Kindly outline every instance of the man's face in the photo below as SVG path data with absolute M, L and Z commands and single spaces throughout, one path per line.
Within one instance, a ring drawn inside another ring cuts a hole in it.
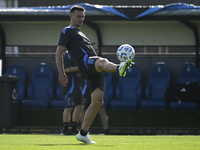
M 85 18 L 85 13 L 86 12 L 82 11 L 75 10 L 74 12 L 70 14 L 71 24 L 72 26 L 76 28 L 80 28 L 82 25 Z

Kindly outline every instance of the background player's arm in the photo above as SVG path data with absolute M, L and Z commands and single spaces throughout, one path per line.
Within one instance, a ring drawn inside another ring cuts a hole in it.
M 67 73 L 74 72 L 78 72 L 79 71 L 78 67 L 68 67 L 70 68 L 65 68 L 65 72 Z
M 55 59 L 56 57 L 56 64 L 58 69 L 59 75 L 59 81 L 62 85 L 66 87 L 67 85 L 68 79 L 65 73 L 64 68 L 63 61 L 63 57 L 62 55 L 65 51 L 65 47 L 63 46 L 59 46 L 61 45 L 57 46 L 56 54 Z

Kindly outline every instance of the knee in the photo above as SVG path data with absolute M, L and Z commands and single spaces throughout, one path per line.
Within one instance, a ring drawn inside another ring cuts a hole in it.
M 99 61 L 100 59 L 100 65 L 103 66 L 104 66 L 104 64 L 108 62 L 108 59 L 104 58 L 100 58 Z
M 104 104 L 104 101 L 102 99 L 99 103 L 99 107 L 101 108 Z
M 97 106 L 99 110 L 103 105 L 104 103 L 102 97 L 97 98 L 96 96 L 96 100 L 93 101 L 93 102 L 96 106 L 96 108 Z
M 109 61 L 105 58 L 101 58 L 101 56 L 96 62 L 96 69 L 98 70 L 99 69 L 103 70 L 104 65 Z
M 104 103 L 102 99 L 99 99 L 97 102 L 97 104 L 99 107 L 100 109 L 102 107 Z
M 94 104 L 97 109 L 100 109 L 103 105 L 104 103 L 103 98 L 103 94 L 104 94 L 102 90 L 99 88 L 96 89 L 96 90 L 92 92 L 91 97 L 91 104 Z
M 83 109 L 83 105 L 78 105 L 74 108 L 77 110 L 82 111 Z
M 63 114 L 71 113 L 72 109 L 72 107 L 68 108 L 65 108 L 63 112 Z

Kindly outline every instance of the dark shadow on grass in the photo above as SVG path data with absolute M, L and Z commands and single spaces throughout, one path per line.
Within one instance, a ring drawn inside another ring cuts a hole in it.
M 77 144 L 34 144 L 37 146 L 63 146 L 76 145 L 87 145 L 83 143 L 79 143 Z
M 34 144 L 37 146 L 77 146 L 81 145 L 86 146 L 90 145 L 93 146 L 97 145 L 99 148 L 99 146 L 104 147 L 114 147 L 114 145 L 102 145 L 92 144 L 78 143 L 76 144 Z

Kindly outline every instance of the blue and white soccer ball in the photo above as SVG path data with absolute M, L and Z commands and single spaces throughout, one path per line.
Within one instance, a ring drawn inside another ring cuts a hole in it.
M 117 56 L 119 60 L 124 62 L 125 61 L 128 59 L 132 59 L 133 60 L 135 55 L 135 51 L 133 47 L 131 45 L 127 44 L 122 44 L 117 50 Z

